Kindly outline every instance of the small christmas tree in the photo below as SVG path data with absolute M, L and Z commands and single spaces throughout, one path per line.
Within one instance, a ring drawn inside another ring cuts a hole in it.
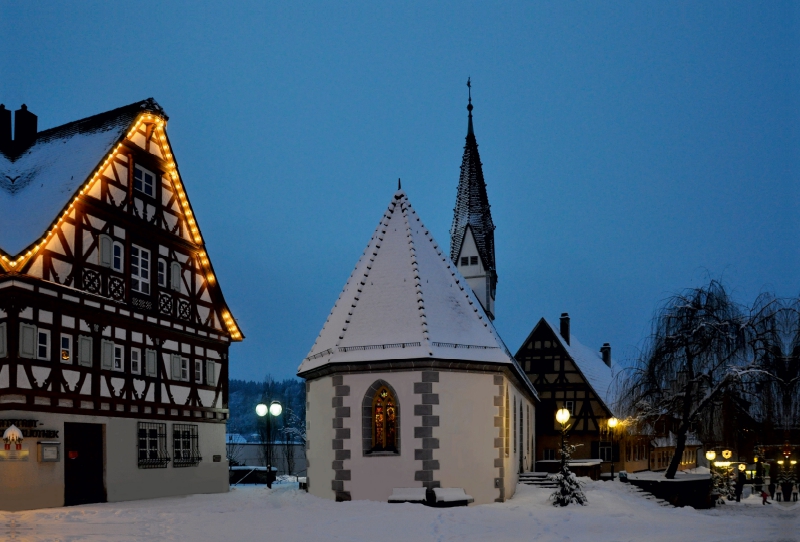
M 553 501 L 553 506 L 566 506 L 573 502 L 582 505 L 586 505 L 588 501 L 585 496 L 582 490 L 582 484 L 577 478 L 569 469 L 569 460 L 576 447 L 568 444 L 562 438 L 561 457 L 561 465 L 559 473 L 555 475 L 555 480 L 559 487 L 552 493 L 550 497 Z

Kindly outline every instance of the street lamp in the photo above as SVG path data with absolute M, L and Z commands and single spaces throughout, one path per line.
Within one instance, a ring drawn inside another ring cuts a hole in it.
M 619 420 L 612 416 L 607 422 L 610 429 L 611 455 L 611 480 L 614 481 L 614 467 L 613 446 L 613 435 L 615 427 L 619 424 Z
M 727 449 L 722 451 L 722 455 L 726 460 L 731 458 L 732 456 L 732 452 L 729 450 Z
M 259 403 L 256 407 L 255 411 L 258 416 L 264 418 L 265 422 L 266 432 L 264 436 L 268 441 L 262 444 L 265 448 L 265 461 L 267 469 L 267 487 L 270 488 L 274 480 L 272 476 L 272 461 L 271 422 L 270 418 L 279 416 L 282 412 L 282 404 L 278 401 L 272 401 L 268 407 L 265 403 Z
M 568 409 L 564 408 L 560 408 L 556 413 L 556 419 L 561 425 L 561 455 L 562 471 L 566 461 L 564 452 L 565 448 L 565 434 L 568 427 L 567 424 L 569 420 L 571 415 Z

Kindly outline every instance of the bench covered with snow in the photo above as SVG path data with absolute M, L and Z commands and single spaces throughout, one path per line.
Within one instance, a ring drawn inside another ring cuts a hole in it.
M 419 488 L 394 488 L 391 496 L 389 497 L 388 502 L 393 503 L 426 503 L 426 488 L 421 487 Z
M 463 488 L 435 488 L 433 489 L 436 501 L 436 506 L 443 507 L 460 506 L 464 506 L 475 501 L 472 496 L 466 494 Z

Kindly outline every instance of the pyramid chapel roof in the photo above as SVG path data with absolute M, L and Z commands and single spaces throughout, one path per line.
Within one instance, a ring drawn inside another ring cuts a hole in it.
M 117 142 L 123 139 L 134 120 L 143 112 L 153 112 L 166 118 L 160 105 L 151 98 L 106 112 L 39 132 L 28 147 L 0 149 L 0 249 L 6 254 L 13 256 L 21 253 L 44 234 L 92 173 Z
M 496 366 L 508 366 L 519 378 L 535 397 L 536 392 L 507 348 L 468 285 L 448 256 L 438 245 L 411 205 L 404 191 L 397 190 L 333 308 L 310 352 L 297 370 L 301 376 L 327 365 L 368 363 L 382 361 L 437 360 Z

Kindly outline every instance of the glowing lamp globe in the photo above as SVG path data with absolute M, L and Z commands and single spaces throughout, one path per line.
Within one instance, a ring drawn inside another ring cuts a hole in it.
M 556 419 L 560 424 L 564 425 L 569 421 L 570 417 L 570 413 L 568 409 L 562 408 L 557 411 L 556 415 Z
M 732 455 L 732 453 L 731 451 L 726 449 L 727 450 L 723 450 L 722 454 L 723 458 L 728 459 L 730 459 Z
M 261 417 L 265 416 L 268 412 L 268 408 L 266 404 L 261 403 L 256 406 L 256 414 Z
M 738 469 L 741 471 L 745 471 L 746 469 L 746 465 L 742 463 L 743 464 L 739 464 Z
M 276 401 L 272 401 L 269 407 L 269 411 L 272 416 L 277 416 L 281 414 L 282 410 L 282 406 L 280 402 Z
M 716 454 L 714 450 L 710 450 L 706 452 L 705 456 L 707 460 L 712 461 L 716 458 Z
M 778 459 L 777 464 L 782 466 L 784 463 L 784 461 L 783 460 L 779 460 Z
M 610 428 L 613 429 L 618 425 L 619 421 L 619 420 L 614 417 L 613 417 L 609 419 L 607 423 Z

